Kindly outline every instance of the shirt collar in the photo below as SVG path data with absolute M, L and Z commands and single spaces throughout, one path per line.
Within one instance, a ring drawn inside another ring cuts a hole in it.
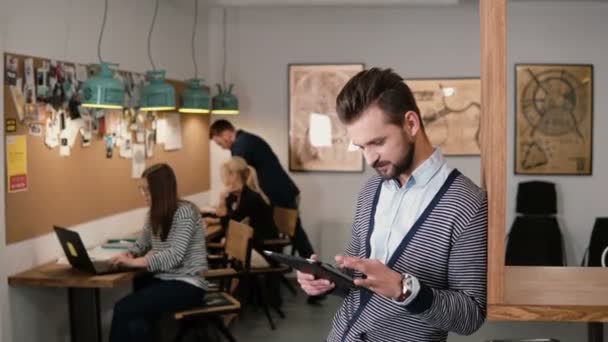
M 443 156 L 439 147 L 434 147 L 433 152 L 430 157 L 429 157 L 413 171 L 406 184 L 404 188 L 409 188 L 414 186 L 419 187 L 424 187 L 433 177 L 445 163 L 445 160 Z M 392 179 L 385 182 L 386 185 L 390 185 L 396 189 L 399 189 L 399 183 L 396 179 Z

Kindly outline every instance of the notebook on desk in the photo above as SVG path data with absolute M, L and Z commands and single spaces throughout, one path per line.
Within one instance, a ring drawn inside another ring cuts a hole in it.
M 122 272 L 126 271 L 128 269 L 116 267 L 111 264 L 109 259 L 114 255 L 120 253 L 120 250 L 100 250 L 95 253 L 91 253 L 95 257 L 91 257 L 78 233 L 74 231 L 69 230 L 62 227 L 54 226 L 54 229 L 68 262 L 74 268 L 88 273 L 97 274 L 104 274 Z

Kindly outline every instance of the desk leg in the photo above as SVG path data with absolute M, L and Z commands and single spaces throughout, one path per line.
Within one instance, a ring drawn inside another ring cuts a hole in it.
M 603 327 L 603 323 L 599 322 L 592 322 L 588 323 L 588 342 L 602 342 L 604 341 L 603 334 L 604 336 Z
M 99 288 L 68 288 L 69 306 L 69 311 L 71 335 L 71 342 L 102 342 L 102 332 L 100 316 L 99 293 Z

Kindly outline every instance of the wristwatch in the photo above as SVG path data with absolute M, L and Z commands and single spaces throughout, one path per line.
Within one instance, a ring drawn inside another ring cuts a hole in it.
M 403 272 L 401 282 L 402 290 L 400 295 L 398 298 L 394 299 L 399 302 L 403 302 L 412 292 L 413 283 L 413 278 L 410 274 L 404 273 Z

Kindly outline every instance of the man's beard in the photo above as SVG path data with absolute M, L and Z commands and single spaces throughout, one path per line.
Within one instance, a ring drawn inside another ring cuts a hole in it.
M 374 168 L 383 179 L 387 180 L 396 178 L 410 168 L 412 165 L 414 157 L 415 143 L 408 143 L 408 148 L 402 158 L 395 163 L 393 163 L 386 161 L 376 161 L 373 166 Z M 390 166 L 385 170 L 389 173 L 384 173 L 378 169 L 386 166 Z

